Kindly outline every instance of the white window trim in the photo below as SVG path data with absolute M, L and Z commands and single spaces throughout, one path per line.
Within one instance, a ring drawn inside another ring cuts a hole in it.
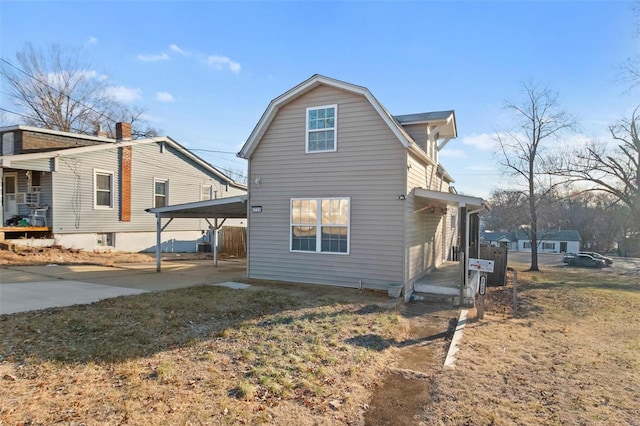
M 110 210 L 114 209 L 115 178 L 115 174 L 113 171 L 98 169 L 93 169 L 93 193 L 94 209 L 101 210 Z M 97 174 L 104 175 L 109 175 L 110 177 L 111 188 L 110 193 L 110 206 L 97 205 L 97 194 L 98 190 L 97 185 Z
M 290 252 L 295 253 L 319 254 L 326 255 L 350 255 L 350 242 L 351 238 L 350 234 L 351 228 L 350 223 L 352 206 L 350 197 L 292 197 L 289 201 L 289 215 L 290 223 L 289 227 L 290 235 L 288 243 Z M 344 200 L 344 199 L 348 200 L 349 206 L 349 210 L 347 220 L 347 225 L 328 225 L 331 226 L 342 226 L 347 228 L 347 252 L 330 252 L 322 251 L 322 234 L 321 230 L 322 224 L 322 213 L 321 209 L 323 200 Z M 292 204 L 293 200 L 314 200 L 318 202 L 318 212 L 315 225 L 311 225 L 307 224 L 307 226 L 315 226 L 317 230 L 316 235 L 316 251 L 298 250 L 293 250 L 292 245 L 293 231 L 292 229 L 294 225 L 292 218 Z
M 209 184 L 201 184 L 200 187 L 200 201 L 205 201 L 209 200 L 214 199 L 213 190 L 213 185 Z M 203 190 L 206 188 L 208 188 L 209 192 L 209 198 L 205 199 L 203 197 Z
M 333 104 L 331 105 L 326 105 L 306 108 L 305 119 L 305 153 L 311 154 L 318 153 L 336 152 L 337 150 L 338 139 L 337 135 L 338 121 L 338 104 Z M 327 109 L 328 108 L 334 108 L 334 127 L 331 129 L 309 129 L 309 112 L 313 110 Z M 325 130 L 334 130 L 334 145 L 333 149 L 320 151 L 316 150 L 312 151 L 309 150 L 309 133 L 312 132 L 324 131 Z
M 152 190 L 152 207 L 153 205 L 155 209 L 156 207 L 156 195 L 155 186 L 157 182 L 159 182 L 166 183 L 165 190 L 166 190 L 164 195 L 165 199 L 165 206 L 169 206 L 169 179 L 163 178 L 155 178 L 153 179 Z

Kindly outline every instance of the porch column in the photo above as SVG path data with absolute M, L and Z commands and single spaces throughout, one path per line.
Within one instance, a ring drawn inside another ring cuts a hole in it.
M 459 250 L 460 272 L 460 285 L 459 289 L 460 299 L 460 305 L 462 305 L 464 301 L 464 290 L 467 279 L 467 267 L 468 263 L 467 256 L 468 245 L 467 222 L 467 211 L 466 204 L 459 204 Z

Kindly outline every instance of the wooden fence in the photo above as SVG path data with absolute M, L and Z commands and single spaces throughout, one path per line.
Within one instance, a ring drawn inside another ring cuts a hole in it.
M 221 231 L 220 246 L 220 254 L 228 256 L 241 257 L 246 257 L 247 253 L 246 248 L 246 227 L 239 227 L 223 226 Z
M 480 245 L 480 258 L 494 261 L 494 273 L 487 273 L 487 286 L 501 286 L 506 285 L 507 259 L 507 247 L 498 247 L 486 245 Z

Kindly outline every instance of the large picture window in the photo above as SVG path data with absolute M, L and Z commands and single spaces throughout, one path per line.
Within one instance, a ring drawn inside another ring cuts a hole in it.
M 349 254 L 350 222 L 350 198 L 328 198 L 326 199 L 291 199 L 290 214 L 291 230 L 291 251 L 326 253 L 334 253 Z
M 337 150 L 337 105 L 330 105 L 321 107 L 307 108 L 306 117 L 306 153 L 321 152 L 329 152 Z
M 113 208 L 113 191 L 114 173 L 109 171 L 94 170 L 94 208 Z

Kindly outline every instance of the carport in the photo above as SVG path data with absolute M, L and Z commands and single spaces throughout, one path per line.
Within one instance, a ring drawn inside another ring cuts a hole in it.
M 217 256 L 218 234 L 219 230 L 227 219 L 247 219 L 247 206 L 248 194 L 232 197 L 215 199 L 197 202 L 187 203 L 155 208 L 146 209 L 147 212 L 155 214 L 156 218 L 156 271 L 161 272 L 161 247 L 162 241 L 161 236 L 162 232 L 175 218 L 191 218 L 204 219 L 213 230 L 214 234 L 213 254 L 214 252 L 214 265 L 217 266 Z M 163 219 L 169 220 L 163 225 Z M 209 221 L 213 219 L 213 224 Z

